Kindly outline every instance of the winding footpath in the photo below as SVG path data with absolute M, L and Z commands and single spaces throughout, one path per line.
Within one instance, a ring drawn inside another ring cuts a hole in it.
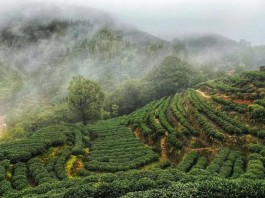
M 203 97 L 207 98 L 211 98 L 211 96 L 207 95 L 203 92 L 199 90 L 195 90 L 203 96 Z

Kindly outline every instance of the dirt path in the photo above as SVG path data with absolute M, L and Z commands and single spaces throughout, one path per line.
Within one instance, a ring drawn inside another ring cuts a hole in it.
M 204 147 L 206 148 L 193 148 L 189 150 L 196 151 L 211 151 L 215 152 L 219 150 L 218 148 L 208 147 Z
M 161 154 L 160 159 L 161 161 L 165 161 L 167 159 L 167 155 L 166 142 L 166 136 L 162 137 L 160 140 L 160 144 Z
M 195 90 L 203 96 L 203 97 L 207 98 L 211 98 L 212 97 L 199 90 Z

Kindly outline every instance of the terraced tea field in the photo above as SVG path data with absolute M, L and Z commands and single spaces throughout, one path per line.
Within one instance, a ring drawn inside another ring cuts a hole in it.
M 184 193 L 181 188 L 195 196 L 207 189 L 207 196 L 215 192 L 215 186 L 220 186 L 221 191 L 225 194 L 227 189 L 236 189 L 242 197 L 251 195 L 247 193 L 258 193 L 257 197 L 263 194 L 265 174 L 265 148 L 264 144 L 265 132 L 265 85 L 265 74 L 261 72 L 246 72 L 239 76 L 226 79 L 206 82 L 180 93 L 154 101 L 128 115 L 104 121 L 100 121 L 93 125 L 69 124 L 64 123 L 43 128 L 28 137 L 0 144 L 0 194 L 5 197 L 78 197 L 86 195 L 96 197 L 115 197 L 122 196 L 127 197 L 140 196 L 137 191 L 144 191 L 143 196 L 151 197 L 155 194 L 159 195 L 160 192 L 174 194 L 174 189 L 178 189 L 177 193 Z M 189 185 L 198 191 L 190 191 Z M 246 183 L 246 189 L 242 187 L 242 183 Z

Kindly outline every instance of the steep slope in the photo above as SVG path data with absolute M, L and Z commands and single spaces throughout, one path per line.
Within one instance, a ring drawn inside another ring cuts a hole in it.
M 221 147 L 227 147 L 242 151 L 242 147 L 251 144 L 263 144 L 264 131 L 265 127 L 264 123 L 265 115 L 264 103 L 264 72 L 245 72 L 239 76 L 235 76 L 221 80 L 209 81 L 198 85 L 194 88 L 181 93 L 177 93 L 174 97 L 168 97 L 152 103 L 133 113 L 131 115 L 127 122 L 134 128 L 139 128 L 143 137 L 146 141 L 155 140 L 167 135 L 169 150 L 171 151 L 170 147 L 175 147 L 174 151 L 169 153 L 169 158 L 179 160 L 179 157 L 188 151 L 193 150 L 204 151 L 209 154 Z

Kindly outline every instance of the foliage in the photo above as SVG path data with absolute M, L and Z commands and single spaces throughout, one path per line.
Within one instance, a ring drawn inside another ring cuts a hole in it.
M 21 112 L 17 112 L 15 111 L 11 113 L 9 113 L 6 119 L 7 120 L 7 124 L 9 127 L 9 132 L 12 136 L 13 137 L 23 137 L 27 135 L 29 135 L 46 126 L 47 126 L 64 122 L 70 122 L 70 123 L 79 121 L 75 118 L 75 115 L 69 110 L 68 105 L 65 101 L 60 103 L 55 104 L 52 106 L 48 106 L 29 108 L 28 110 Z
M 85 124 L 90 120 L 94 120 L 98 118 L 100 114 L 104 99 L 104 95 L 100 88 L 95 82 L 88 80 L 81 76 L 75 76 L 70 82 L 68 88 L 68 98 L 70 107 L 75 111 L 76 111 L 81 121 Z
M 28 187 L 28 182 L 27 180 L 28 172 L 26 164 L 24 163 L 18 162 L 20 163 L 15 164 L 14 167 L 14 174 L 12 180 L 12 184 L 13 188 L 18 189 L 16 190 L 21 190 L 27 187 Z
M 221 98 L 215 97 L 211 98 L 216 102 L 221 104 L 224 105 L 224 110 L 234 110 L 238 112 L 244 114 L 242 113 L 247 113 L 248 109 L 247 110 L 247 105 L 243 105 L 242 103 L 242 105 L 233 103 L 233 102 L 225 100 Z
M 0 60 L 0 102 L 4 104 L 4 106 L 8 107 L 14 101 L 14 97 L 15 95 L 20 89 L 23 84 L 22 74 L 16 69 L 4 63 Z M 2 111 L 6 109 L 4 108 L 3 108 Z
M 65 144 L 67 140 L 67 133 L 70 133 L 69 128 L 63 125 L 56 125 L 52 126 L 51 124 L 51 126 L 41 129 L 29 137 L 10 142 L 8 142 L 0 144 L 0 151 L 4 158 L 11 160 L 13 162 L 24 161 L 28 160 L 33 156 L 35 155 L 44 153 L 49 146 L 53 146 Z
M 230 112 L 234 107 L 251 108 L 256 105 L 262 106 L 259 100 L 253 104 L 239 105 L 231 101 L 237 101 L 237 94 L 229 92 L 227 97 L 231 97 L 230 102 L 213 98 L 214 102 L 207 96 L 201 97 L 199 93 L 193 89 L 156 100 L 135 111 L 128 115 L 87 125 L 64 123 L 54 125 L 55 122 L 63 121 L 69 119 L 67 122 L 76 122 L 68 114 L 65 106 L 42 117 L 40 112 L 33 116 L 23 119 L 28 120 L 32 119 L 32 128 L 26 121 L 22 128 L 32 130 L 25 138 L 0 143 L 0 195 L 6 197 L 49 197 L 53 198 L 66 197 L 156 197 L 186 197 L 195 196 L 210 197 L 249 196 L 264 197 L 264 182 L 265 174 L 264 163 L 265 149 L 263 145 L 264 131 L 262 123 L 254 124 L 258 121 L 251 119 L 250 113 L 244 114 L 237 111 Z M 242 86 L 249 82 L 244 76 L 230 78 L 229 84 L 233 87 Z M 208 92 L 209 96 L 222 94 L 211 89 L 204 84 L 200 88 Z M 161 158 L 159 161 L 159 153 L 162 149 L 166 149 L 167 159 Z M 260 79 L 259 75 L 250 75 L 252 79 Z M 222 104 L 222 113 L 218 106 Z M 118 110 L 116 106 L 111 113 Z M 40 119 L 39 124 L 35 121 Z M 242 92 L 240 94 L 251 94 Z
M 265 121 L 265 107 L 261 106 L 257 104 L 252 104 L 254 105 L 250 105 L 248 109 L 249 109 L 250 117 L 250 118 L 260 122 Z
M 134 138 L 132 134 L 125 126 L 121 126 L 117 123 L 121 122 L 117 118 L 116 120 L 102 121 L 96 125 L 89 128 L 96 137 L 96 140 L 92 144 L 90 154 L 87 158 L 87 162 L 85 164 L 87 168 L 92 171 L 103 171 L 112 172 L 123 171 L 140 167 L 158 159 L 158 155 L 153 152 L 150 148 L 146 147 L 136 139 Z
M 141 79 L 131 79 L 127 81 L 108 95 L 107 96 L 106 107 L 110 112 L 113 104 L 117 104 L 119 107 L 119 115 L 126 114 L 130 113 L 137 108 L 143 106 L 149 102 L 162 97 L 173 95 L 177 92 L 181 91 L 198 83 L 207 80 L 211 76 L 202 76 L 200 69 L 193 68 L 192 66 L 187 63 L 182 61 L 175 56 L 168 56 L 156 67 L 148 73 Z

